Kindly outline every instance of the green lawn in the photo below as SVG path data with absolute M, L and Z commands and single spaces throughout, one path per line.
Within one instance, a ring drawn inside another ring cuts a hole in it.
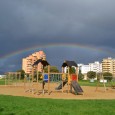
M 105 85 L 102 83 L 97 82 L 97 80 L 96 80 L 93 82 L 88 81 L 90 80 L 79 80 L 78 83 L 82 86 L 97 86 L 99 83 L 99 86 L 103 86 Z M 108 82 L 104 84 L 107 85 L 105 86 L 109 87 L 112 85 L 110 84 L 112 83 Z
M 19 80 L 7 80 L 5 81 L 4 77 L 3 79 L 0 79 L 0 85 L 5 85 L 6 82 L 6 86 L 7 85 L 11 85 L 13 83 L 19 82 Z M 20 79 L 20 82 L 23 82 L 23 80 L 21 81 Z
M 5 85 L 5 79 L 3 78 L 4 79 L 0 79 L 0 85 Z
M 70 100 L 52 99 L 40 99 L 34 98 L 20 97 L 8 96 L 0 95 L 0 115 L 115 115 L 115 100 Z

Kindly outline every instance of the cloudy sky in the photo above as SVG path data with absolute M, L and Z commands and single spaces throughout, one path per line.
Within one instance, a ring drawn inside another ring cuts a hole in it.
M 96 61 L 100 61 L 104 58 L 109 57 L 115 57 L 115 12 L 114 14 L 115 8 L 115 0 L 0 0 L 0 72 L 9 71 L 14 71 L 21 68 L 22 59 L 35 51 L 43 50 L 46 53 L 48 62 L 52 65 L 61 66 L 64 60 L 73 60 L 78 63 L 82 63 L 87 64 Z

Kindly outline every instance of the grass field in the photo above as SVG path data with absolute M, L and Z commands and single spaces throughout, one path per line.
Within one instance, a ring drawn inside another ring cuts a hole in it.
M 12 85 L 12 83 L 14 83 L 19 82 L 19 80 L 6 80 L 3 78 L 4 79 L 0 79 L 0 85 L 5 85 L 6 82 L 6 85 Z M 21 82 L 23 82 L 23 80 L 21 81 L 20 79 L 20 83 Z
M 0 85 L 5 85 L 5 79 L 3 78 L 4 79 L 0 79 Z
M 115 100 L 68 100 L 50 99 L 42 99 L 34 98 L 20 97 L 8 96 L 0 95 L 0 115 L 93 115 L 115 115 Z
M 100 84 L 98 85 L 103 87 L 104 85 L 103 83 L 99 83 L 96 79 L 94 82 L 90 82 L 89 80 L 79 80 L 79 84 L 82 86 L 98 86 L 96 85 Z M 108 86 L 106 87 L 111 86 L 111 82 L 109 82 L 105 83 L 105 85 Z

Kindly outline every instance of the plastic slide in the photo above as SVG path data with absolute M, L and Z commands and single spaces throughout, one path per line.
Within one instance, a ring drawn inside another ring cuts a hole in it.
M 76 94 L 83 94 L 83 91 L 79 84 L 78 85 L 77 81 L 72 81 L 71 84 Z
M 58 90 L 62 89 L 62 81 L 59 86 L 54 89 Z M 63 81 L 63 88 L 67 82 L 68 81 Z

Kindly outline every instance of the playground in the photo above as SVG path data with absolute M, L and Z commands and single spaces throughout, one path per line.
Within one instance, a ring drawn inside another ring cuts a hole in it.
M 0 94 L 6 95 L 21 96 L 29 97 L 42 98 L 64 99 L 115 99 L 115 91 L 114 87 L 106 87 L 105 83 L 104 82 L 102 87 L 98 84 L 94 86 L 82 86 L 79 84 L 78 77 L 78 71 L 77 64 L 73 61 L 65 61 L 62 65 L 62 72 L 60 73 L 51 73 L 49 63 L 45 60 L 39 60 L 33 64 L 33 68 L 39 64 L 40 62 L 43 66 L 43 69 L 42 74 L 39 75 L 38 71 L 36 72 L 38 76 L 34 77 L 35 72 L 31 75 L 27 76 L 26 74 L 23 80 L 21 80 L 21 73 L 19 72 L 8 72 L 4 80 L 4 85 L 0 85 Z M 76 67 L 76 69 L 73 74 L 71 71 L 72 66 Z M 44 71 L 44 67 L 47 66 L 48 66 L 48 71 L 46 74 Z M 64 73 L 64 68 L 67 67 L 68 67 L 68 72 Z

